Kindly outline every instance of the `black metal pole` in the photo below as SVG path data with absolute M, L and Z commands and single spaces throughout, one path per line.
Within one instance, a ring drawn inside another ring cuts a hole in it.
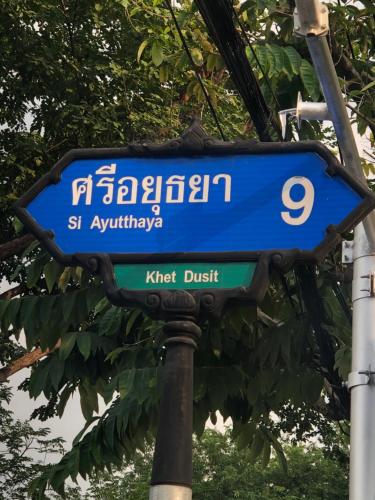
M 175 316 L 165 324 L 164 330 L 168 338 L 165 343 L 167 349 L 163 377 L 163 389 L 160 407 L 158 427 L 154 455 L 150 494 L 150 500 L 189 500 L 193 497 L 191 492 L 192 482 L 192 437 L 193 403 L 193 359 L 198 340 L 201 334 L 201 328 L 196 324 L 194 316 Z

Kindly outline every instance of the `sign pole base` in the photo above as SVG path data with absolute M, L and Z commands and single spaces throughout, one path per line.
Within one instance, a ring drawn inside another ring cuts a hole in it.
M 193 382 L 193 359 L 198 340 L 201 335 L 201 329 L 196 323 L 194 317 L 175 311 L 165 325 L 164 331 L 167 337 L 165 344 L 167 350 L 165 364 L 163 372 L 163 390 L 160 405 L 159 420 L 154 455 L 150 494 L 150 500 L 189 500 L 193 497 L 191 492 L 192 482 L 192 460 Z
M 150 491 L 149 500 L 192 500 L 192 489 L 188 487 L 184 486 L 172 485 L 154 485 L 156 486 L 151 486 Z

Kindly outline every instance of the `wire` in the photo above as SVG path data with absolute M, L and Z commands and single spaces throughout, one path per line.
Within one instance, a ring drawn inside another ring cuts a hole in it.
M 345 26 L 345 32 L 347 40 L 349 47 L 353 60 L 355 60 L 356 59 L 352 43 L 350 37 L 349 32 Z M 338 0 L 338 4 L 341 8 L 341 2 L 342 1 Z
M 254 58 L 265 80 L 268 87 L 277 106 L 279 110 L 280 109 L 280 105 L 277 97 L 273 89 L 270 81 L 263 68 L 255 51 L 253 47 L 250 39 L 241 20 L 240 19 L 233 5 L 232 4 L 232 9 L 234 16 L 238 23 L 245 38 Z
M 185 38 L 183 34 L 179 25 L 176 17 L 170 0 L 164 0 L 171 14 L 176 28 L 185 51 L 187 55 L 205 97 L 206 101 L 208 105 L 217 127 L 224 142 L 226 139 L 224 133 L 221 126 L 216 112 L 214 108 L 210 97 L 195 64 Z
M 233 82 L 244 102 L 246 108 L 250 115 L 256 130 L 261 141 L 271 142 L 274 140 L 273 135 L 277 135 L 281 139 L 281 130 L 265 100 L 254 72 L 250 65 L 245 49 L 245 44 L 243 39 L 235 25 L 232 10 L 232 4 L 231 0 L 194 0 L 197 6 L 207 27 L 209 33 L 224 60 L 229 71 Z

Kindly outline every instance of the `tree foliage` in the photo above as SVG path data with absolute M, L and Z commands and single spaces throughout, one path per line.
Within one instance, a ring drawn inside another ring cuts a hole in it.
M 194 442 L 193 497 L 198 500 L 274 500 L 278 499 L 295 500 L 305 498 L 309 500 L 343 500 L 348 497 L 348 480 L 347 461 L 341 462 L 326 454 L 325 449 L 311 444 L 305 447 L 287 444 L 284 448 L 288 464 L 287 473 L 282 469 L 276 456 L 269 456 L 270 450 L 262 463 L 254 463 L 253 449 L 241 448 L 231 440 L 229 432 L 223 434 L 213 431 L 205 431 L 201 439 Z M 143 500 L 148 494 L 152 462 L 152 447 L 147 447 L 144 452 L 136 452 L 133 462 L 111 473 L 105 472 L 93 479 L 84 499 L 97 499 L 118 500 L 122 499 Z M 264 468 L 264 462 L 269 460 L 268 468 Z
M 49 429 L 45 428 L 34 429 L 29 423 L 14 419 L 12 412 L 8 408 L 11 398 L 10 390 L 1 384 L 0 389 L 0 482 L 1 489 L 0 494 L 0 499 L 8 499 L 21 500 L 26 498 L 30 482 L 46 468 L 48 464 L 44 463 L 47 455 L 55 454 L 60 455 L 63 453 L 63 440 L 59 438 L 52 439 L 48 437 L 49 433 Z
M 1 274 L 16 286 L 14 291 L 0 300 L 0 316 L 3 364 L 13 360 L 24 351 L 15 340 L 23 328 L 29 350 L 40 347 L 46 358 L 36 363 L 24 387 L 34 399 L 43 392 L 49 402 L 34 413 L 43 420 L 54 415 L 62 415 L 69 396 L 78 391 L 87 424 L 66 456 L 34 484 L 41 496 L 48 483 L 62 493 L 66 477 L 86 476 L 129 458 L 146 444 L 155 430 L 158 397 L 158 371 L 163 362 L 162 325 L 149 320 L 138 310 L 118 309 L 108 304 L 99 281 L 80 268 L 61 267 L 36 243 L 24 238 L 24 230 L 13 216 L 11 204 L 69 149 L 79 147 L 119 146 L 133 141 L 162 140 L 175 136 L 189 124 L 191 115 L 200 115 L 208 132 L 218 134 L 195 74 L 202 77 L 227 138 L 255 136 L 254 130 L 213 42 L 209 38 L 197 10 L 190 1 L 180 1 L 177 16 L 195 65 L 191 67 L 169 13 L 161 1 L 107 0 L 103 3 L 47 0 L 4 0 L 0 6 L 2 52 L 0 105 L 1 179 L 1 215 L 0 248 L 7 257 L 0 265 Z M 347 273 L 334 253 L 318 268 L 301 266 L 282 276 L 275 273 L 261 310 L 241 307 L 228 310 L 222 320 L 203 323 L 203 336 L 195 360 L 194 417 L 195 432 L 201 436 L 208 416 L 215 422 L 216 411 L 233 420 L 235 437 L 253 450 L 253 455 L 264 458 L 272 447 L 282 461 L 283 453 L 279 441 L 281 431 L 296 432 L 302 440 L 317 428 L 321 429 L 325 418 L 342 420 L 348 417 L 349 397 L 342 384 L 349 370 L 351 309 Z M 234 5 L 252 44 L 247 53 L 271 109 L 294 107 L 299 90 L 305 99 L 322 99 L 304 40 L 292 36 L 292 2 L 248 0 Z M 375 47 L 369 43 L 374 25 L 372 2 L 362 2 L 362 6 L 331 5 L 331 46 L 340 79 L 358 113 L 357 121 L 361 134 L 369 124 L 373 131 L 374 109 L 374 75 L 369 63 Z M 299 137 L 333 140 L 331 131 L 321 130 L 318 124 L 303 124 Z M 103 415 L 97 416 L 99 396 L 110 405 Z M 284 420 L 284 427 L 276 426 L 270 417 L 271 411 Z

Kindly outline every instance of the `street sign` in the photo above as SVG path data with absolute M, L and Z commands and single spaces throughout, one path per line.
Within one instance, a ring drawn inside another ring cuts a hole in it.
M 172 311 L 193 308 L 191 314 L 220 315 L 224 306 L 231 302 L 260 302 L 267 290 L 270 264 L 283 271 L 296 261 L 315 261 L 320 259 L 340 241 L 341 234 L 350 230 L 375 207 L 375 197 L 367 187 L 354 179 L 343 169 L 330 151 L 317 141 L 293 143 L 261 143 L 241 141 L 224 142 L 208 137 L 196 120 L 179 138 L 163 144 L 143 144 L 120 148 L 71 150 L 15 204 L 15 210 L 21 221 L 39 239 L 55 258 L 65 265 L 80 265 L 102 277 L 108 298 L 116 305 L 134 305 L 142 308 L 153 317 L 167 317 Z
M 119 264 L 114 266 L 115 276 L 118 287 L 134 290 L 167 289 L 207 289 L 211 288 L 220 289 L 230 289 L 238 287 L 250 287 L 255 271 L 256 263 L 252 262 L 237 262 L 235 263 L 185 263 L 163 264 Z
M 159 146 L 145 145 L 131 148 L 72 150 L 16 204 L 17 214 L 30 230 L 41 239 L 54 256 L 65 263 L 72 263 L 76 254 L 108 254 L 113 262 L 123 263 L 146 262 L 184 262 L 241 261 L 256 260 L 262 252 L 286 252 L 293 250 L 296 258 L 311 260 L 329 251 L 339 238 L 340 233 L 352 229 L 374 206 L 374 197 L 367 188 L 349 176 L 325 147 L 316 141 L 297 143 L 258 143 L 201 141 L 204 146 L 188 148 L 182 139 Z

